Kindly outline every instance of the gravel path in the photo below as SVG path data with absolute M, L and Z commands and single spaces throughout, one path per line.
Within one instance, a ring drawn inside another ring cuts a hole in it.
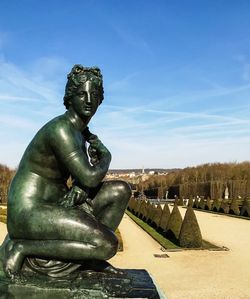
M 228 247 L 230 251 L 207 251 L 193 250 L 178 252 L 167 252 L 170 258 L 164 258 L 154 257 L 154 254 L 165 254 L 160 250 L 160 245 L 156 242 L 139 227 L 126 215 L 125 215 L 119 228 L 123 237 L 124 247 L 124 251 L 118 253 L 111 261 L 113 265 L 122 268 L 146 269 L 155 279 L 161 288 L 165 293 L 168 299 L 178 299 L 182 298 L 193 299 L 250 299 L 250 221 L 231 217 L 201 212 L 195 212 L 199 222 L 204 239 L 219 245 Z M 0 222 L 0 242 L 4 239 L 6 232 L 6 226 Z M 186 209 L 180 209 L 183 215 Z
M 7 233 L 7 229 L 5 224 L 1 222 L 0 223 L 0 244 L 1 244 L 5 237 Z
M 120 230 L 123 237 L 124 245 L 124 252 L 118 254 L 112 259 L 112 263 L 118 267 L 125 268 L 145 268 L 150 272 L 169 299 L 185 298 L 190 299 L 250 299 L 250 221 L 231 217 L 212 214 L 201 212 L 195 212 L 203 234 L 203 238 L 218 245 L 228 247 L 230 251 L 208 251 L 192 250 L 180 252 L 166 252 L 171 258 L 156 258 L 153 254 L 163 254 L 158 244 L 143 231 L 126 215 L 124 217 L 120 226 Z M 181 209 L 183 215 L 186 209 Z

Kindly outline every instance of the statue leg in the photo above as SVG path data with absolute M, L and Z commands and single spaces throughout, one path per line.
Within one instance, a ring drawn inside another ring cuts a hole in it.
M 106 260 L 115 255 L 118 244 L 117 239 L 113 232 L 107 227 L 84 212 L 73 208 L 67 209 L 61 207 L 45 205 L 33 207 L 29 213 L 25 212 L 18 215 L 17 227 L 9 224 L 9 232 L 11 239 L 5 246 L 4 268 L 6 273 L 10 276 L 20 271 L 23 261 L 26 256 L 34 256 L 42 258 L 51 259 L 83 261 L 87 259 Z M 22 227 L 18 226 L 18 221 L 22 222 Z M 23 217 L 28 214 L 28 218 Z
M 105 181 L 101 186 L 95 197 L 93 198 L 92 202 L 93 204 L 94 214 L 100 222 L 114 231 L 118 226 L 123 216 L 129 200 L 131 196 L 131 190 L 129 186 L 126 182 L 117 180 L 118 181 Z
M 91 244 L 72 241 L 52 240 L 43 241 L 23 240 L 10 240 L 8 245 L 5 249 L 5 258 L 3 263 L 3 267 L 6 274 L 10 276 L 17 274 L 20 270 L 22 266 L 25 256 L 31 256 L 49 259 L 61 260 L 65 260 L 65 256 L 69 259 L 69 253 L 71 251 L 70 260 L 76 262 L 81 263 L 85 260 L 99 260 L 108 259 L 112 257 L 116 252 L 116 250 L 109 254 L 109 256 L 105 254 L 96 254 L 96 246 Z

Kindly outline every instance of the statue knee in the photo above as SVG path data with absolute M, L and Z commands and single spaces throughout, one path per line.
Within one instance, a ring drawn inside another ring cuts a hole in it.
M 100 238 L 96 239 L 96 243 L 97 247 L 99 250 L 99 258 L 103 260 L 107 260 L 114 256 L 116 253 L 118 249 L 118 240 L 114 233 L 110 232 L 108 233 L 107 233 Z
M 127 204 L 132 194 L 131 189 L 128 183 L 124 181 L 116 181 L 114 186 L 116 190 L 117 194 L 118 195 L 120 200 L 124 201 L 125 204 Z
M 105 255 L 104 259 L 107 260 L 111 258 L 117 253 L 118 247 L 118 240 L 115 236 L 115 239 L 110 242 L 110 241 L 105 244 L 104 249 Z

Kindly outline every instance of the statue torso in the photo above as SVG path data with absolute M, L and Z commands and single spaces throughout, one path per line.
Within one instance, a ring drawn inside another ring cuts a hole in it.
M 26 201 L 33 203 L 33 201 L 58 201 L 67 191 L 66 182 L 70 174 L 59 157 L 55 153 L 51 144 L 52 138 L 65 138 L 65 146 L 73 140 L 75 145 L 70 144 L 72 147 L 81 148 L 82 154 L 86 155 L 85 142 L 80 131 L 76 130 L 68 119 L 63 114 L 47 123 L 45 126 L 40 129 L 28 146 L 22 158 L 16 174 L 12 182 L 8 198 L 9 202 Z M 16 199 L 16 191 L 20 195 Z M 59 149 L 63 152 L 64 148 Z

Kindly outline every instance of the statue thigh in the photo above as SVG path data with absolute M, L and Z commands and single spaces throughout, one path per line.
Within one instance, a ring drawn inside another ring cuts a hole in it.
M 10 239 L 45 240 L 67 240 L 87 243 L 95 245 L 103 242 L 106 240 L 110 240 L 114 239 L 112 232 L 94 218 L 89 215 L 85 212 L 79 209 L 73 208 L 65 208 L 60 206 L 47 204 L 36 204 L 31 208 L 24 210 L 17 215 L 15 215 L 15 220 L 8 223 L 8 228 Z
M 127 206 L 129 200 L 131 196 L 131 190 L 129 186 L 126 182 L 118 180 L 112 180 L 110 181 L 106 181 L 102 183 L 99 187 L 97 192 L 95 191 L 92 202 L 93 204 L 94 214 L 97 219 L 103 224 L 109 228 L 114 231 L 118 226 L 123 216 L 125 210 Z

